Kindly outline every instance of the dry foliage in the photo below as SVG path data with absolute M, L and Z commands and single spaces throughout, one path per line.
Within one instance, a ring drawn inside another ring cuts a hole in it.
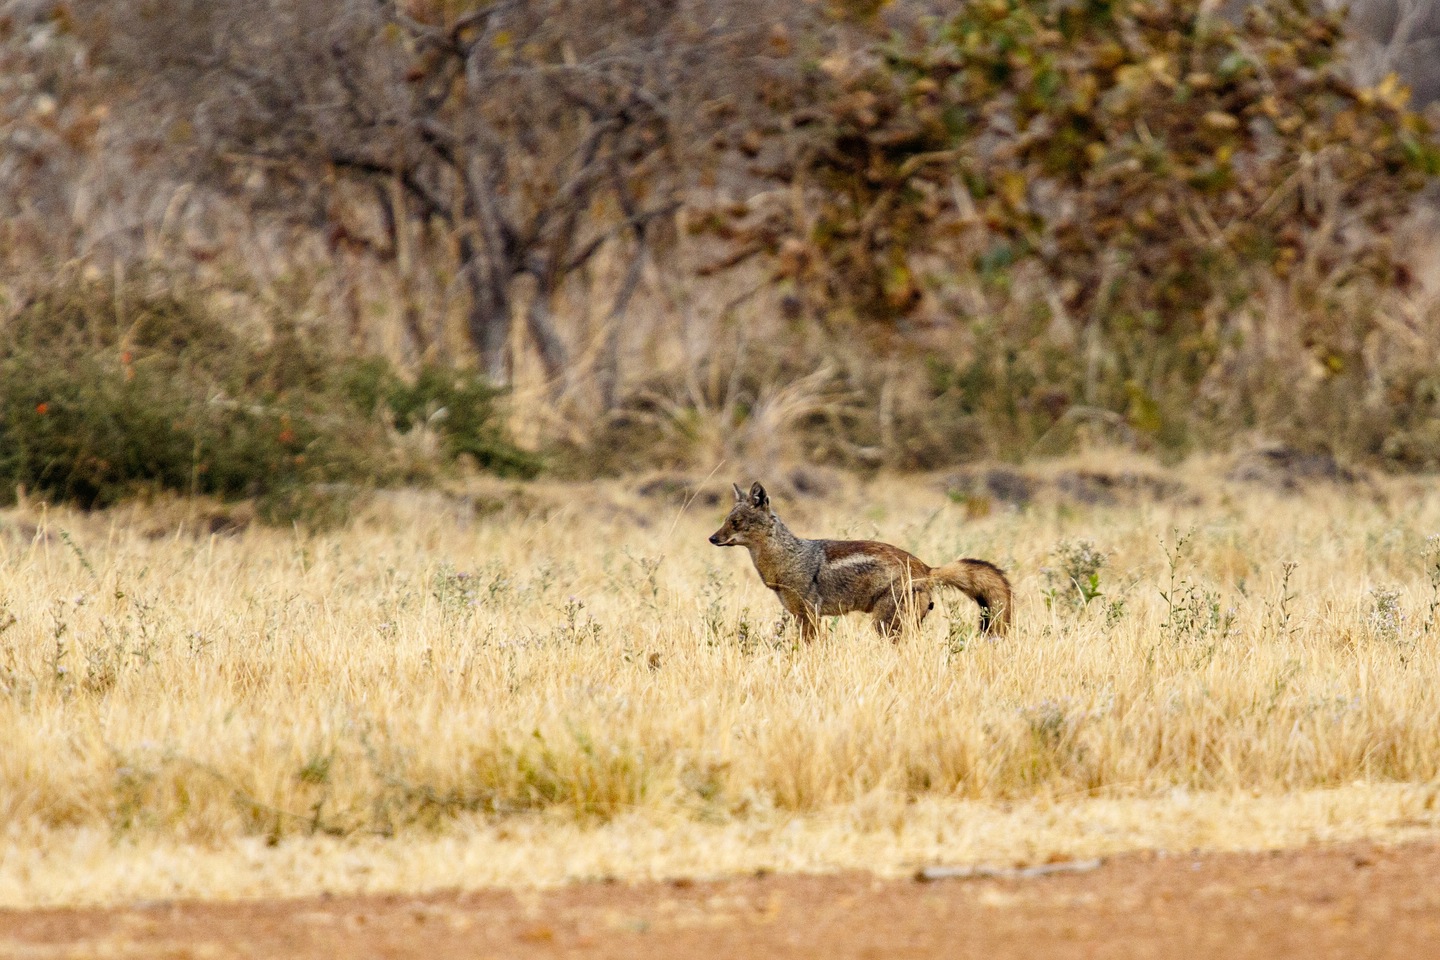
M 974 608 L 953 596 L 921 635 L 891 646 L 857 620 L 834 623 L 821 643 L 799 648 L 745 559 L 704 544 L 723 507 L 660 508 L 616 488 L 535 487 L 491 501 L 402 496 L 378 503 L 347 529 L 316 536 L 260 528 L 212 536 L 187 507 L 132 508 L 124 514 L 10 513 L 0 536 L 0 828 L 10 838 L 0 883 L 8 902 L 123 895 L 118 887 L 77 888 L 74 876 L 143 877 L 146 892 L 268 889 L 500 880 L 556 880 L 629 860 L 628 874 L 791 864 L 914 867 L 915 859 L 1261 842 L 1385 831 L 1375 816 L 1425 818 L 1424 791 L 1440 779 L 1440 697 L 1434 684 L 1440 591 L 1440 500 L 1404 486 L 1374 498 L 1320 490 L 1292 500 L 1220 486 L 1204 507 L 1040 507 L 967 521 L 978 510 L 913 482 L 878 484 L 858 494 L 779 505 L 800 532 L 888 538 L 935 562 L 963 554 L 996 557 L 1016 575 L 1019 603 L 1014 636 L 999 643 L 974 636 Z M 449 863 L 368 878 L 346 873 L 345 863 L 435 857 Z M 1012 832 L 985 840 L 973 824 L 1007 824 Z M 477 867 L 478 851 L 503 849 L 508 860 Z M 290 874 L 300 858 L 317 871 L 302 883 Z M 1253 793 L 1256 805 L 1216 812 Z
M 704 223 L 735 248 L 725 263 L 764 253 L 772 274 L 819 323 L 876 335 L 880 344 L 928 342 L 938 363 L 951 365 L 968 352 L 934 333 L 960 323 L 989 368 L 958 363 L 961 377 L 996 376 L 1000 356 L 1016 357 L 1038 388 L 1020 401 L 1050 407 L 1053 417 L 1075 404 L 1123 413 L 1133 427 L 1170 446 L 1186 444 L 1203 422 L 1279 428 L 1258 415 L 1232 371 L 1237 355 L 1256 362 L 1268 326 L 1284 333 L 1288 366 L 1316 365 L 1353 397 L 1363 387 L 1355 371 L 1390 378 L 1365 351 L 1410 280 L 1390 236 L 1411 209 L 1411 195 L 1440 169 L 1440 151 L 1394 75 L 1367 89 L 1351 83 L 1342 54 L 1342 21 L 1285 1 L 1254 6 L 1235 24 L 1199 1 L 1066 4 L 1019 0 L 967 4 L 943 18 L 826 51 L 764 124 L 737 136 L 738 153 L 756 153 L 774 188 L 716 208 Z M 1240 395 L 1242 410 L 1193 409 L 1211 386 Z M 1289 319 L 1257 312 L 1255 301 L 1283 289 Z
M 736 80 L 733 51 L 752 33 L 747 0 L 731 0 L 717 19 L 709 4 L 602 0 L 433 4 L 429 3 L 273 0 L 262 5 L 246 2 L 172 4 L 161 14 L 144 3 L 106 3 L 88 29 L 109 66 L 135 81 L 145 107 L 167 109 L 167 121 L 153 134 L 194 179 L 245 198 L 285 221 L 320 227 L 336 256 L 362 256 L 404 275 L 439 270 L 468 293 L 464 333 L 483 370 L 498 384 L 510 380 L 512 340 L 521 329 L 551 381 L 571 374 L 576 346 L 559 333 L 552 313 L 566 287 L 603 251 L 626 262 L 601 335 L 601 393 L 607 406 L 614 401 L 617 338 L 643 264 L 669 227 L 709 114 L 699 109 L 719 73 Z M 422 354 L 444 347 L 433 317 L 409 304 L 403 320 L 414 352 Z
M 300 327 L 338 354 L 383 355 L 415 377 L 423 367 L 476 368 L 515 387 L 505 410 L 521 442 L 572 474 L 794 454 L 855 468 L 927 468 L 989 456 L 1013 459 L 1081 446 L 1088 435 L 1168 453 L 1229 445 L 1256 432 L 1410 469 L 1440 464 L 1436 269 L 1424 262 L 1434 229 L 1388 234 L 1431 152 L 1398 84 L 1373 71 L 1356 87 L 1336 21 L 1281 4 L 1258 7 L 1245 20 L 1214 20 L 1189 2 L 1056 7 L 1042 2 L 969 4 L 926 22 L 924 2 L 623 3 L 607 0 L 430 3 L 359 0 L 169 3 L 44 0 L 0 7 L 1 171 L 0 325 L 42 302 L 147 276 L 202 293 L 212 311 L 249 337 L 275 344 Z M 1403 0 L 1386 43 L 1396 65 L 1431 30 L 1425 0 Z M 776 259 L 710 273 L 760 242 Z M 714 206 L 731 242 L 692 232 Z M 845 318 L 881 314 L 857 336 Z

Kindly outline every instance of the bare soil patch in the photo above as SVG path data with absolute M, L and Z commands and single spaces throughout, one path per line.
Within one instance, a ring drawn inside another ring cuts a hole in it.
M 917 882 L 854 873 L 828 876 L 772 875 L 704 882 L 631 885 L 596 883 L 545 891 L 482 891 L 254 901 L 156 903 L 121 908 L 0 911 L 0 957 L 144 956 L 151 957 L 255 957 L 532 958 L 565 957 L 663 958 L 696 956 L 858 958 L 1009 957 L 1414 957 L 1428 955 L 1440 941 L 1440 843 L 1388 848 L 1362 844 L 1266 853 L 1169 855 L 1148 853 L 1116 857 L 1089 872 Z

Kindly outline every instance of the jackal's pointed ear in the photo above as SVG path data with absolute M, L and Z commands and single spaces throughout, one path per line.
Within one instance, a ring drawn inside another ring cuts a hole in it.
M 735 502 L 739 503 L 744 501 L 746 496 L 738 484 L 732 482 L 732 487 L 734 494 Z
M 769 497 L 762 485 L 757 481 L 752 484 L 749 495 L 751 504 L 758 509 L 768 509 L 770 504 Z

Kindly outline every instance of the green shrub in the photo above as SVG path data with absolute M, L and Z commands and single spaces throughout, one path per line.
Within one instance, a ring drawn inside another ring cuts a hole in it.
M 440 434 L 448 458 L 470 457 L 482 469 L 504 476 L 531 478 L 538 474 L 542 466 L 538 456 L 517 447 L 508 438 L 499 417 L 498 402 L 504 391 L 491 385 L 477 372 L 424 366 L 413 382 L 406 381 L 386 362 L 375 357 L 348 363 L 341 377 L 342 390 L 352 405 L 359 411 L 389 413 L 396 428 L 404 432 L 425 425 Z
M 316 485 L 385 482 L 397 476 L 382 410 L 392 407 L 395 425 L 406 430 L 443 407 L 447 460 L 469 453 L 484 468 L 512 474 L 535 472 L 535 460 L 508 441 L 498 421 L 495 392 L 467 375 L 427 371 L 409 386 L 384 361 L 343 362 L 297 330 L 279 330 L 266 344 L 248 342 L 213 319 L 198 301 L 147 292 L 137 285 L 121 291 L 63 284 L 24 308 L 6 327 L 0 345 L 0 490 L 9 497 L 22 487 L 35 495 L 91 509 L 157 490 L 259 500 L 264 517 L 283 523 L 335 514 L 333 496 L 325 494 L 325 509 L 316 509 Z M 364 396 L 363 383 L 383 385 L 383 390 Z

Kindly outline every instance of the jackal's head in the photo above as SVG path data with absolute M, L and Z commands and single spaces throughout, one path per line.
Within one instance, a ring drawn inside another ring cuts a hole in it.
M 762 541 L 773 533 L 777 518 L 771 509 L 769 497 L 761 484 L 755 481 L 748 494 L 743 493 L 738 485 L 732 485 L 735 497 L 734 506 L 719 530 L 709 537 L 709 542 L 718 546 L 749 546 Z

